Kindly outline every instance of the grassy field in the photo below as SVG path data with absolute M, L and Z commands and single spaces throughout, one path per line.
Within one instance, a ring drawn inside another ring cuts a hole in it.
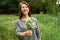
M 59 35 L 60 31 L 60 27 L 58 26 L 58 22 L 57 18 L 58 20 L 57 16 L 45 14 L 33 14 L 32 16 L 36 18 L 37 18 L 38 22 L 38 24 L 40 31 L 41 39 L 44 40 L 60 40 L 60 33 Z M 18 20 L 18 16 L 14 15 L 0 15 L 0 40 L 17 40 L 15 33 L 14 27 L 14 23 L 17 18 Z

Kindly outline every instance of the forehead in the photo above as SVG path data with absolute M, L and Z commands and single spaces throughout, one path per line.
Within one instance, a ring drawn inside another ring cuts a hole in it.
M 27 4 L 21 4 L 21 7 L 25 6 L 29 7 L 28 6 Z

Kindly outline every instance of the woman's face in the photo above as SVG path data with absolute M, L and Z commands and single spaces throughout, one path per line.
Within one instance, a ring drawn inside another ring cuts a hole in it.
M 24 14 L 22 15 L 27 15 L 29 12 L 29 8 L 26 4 L 22 4 L 21 7 L 21 12 Z

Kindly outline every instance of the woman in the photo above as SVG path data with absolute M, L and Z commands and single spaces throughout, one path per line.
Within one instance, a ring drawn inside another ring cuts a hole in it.
M 37 20 L 35 18 L 31 17 L 31 13 L 29 4 L 27 2 L 23 1 L 19 3 L 19 14 L 20 12 L 19 20 L 18 18 L 15 22 L 15 27 L 16 33 L 18 40 L 28 40 L 28 36 L 31 36 L 31 40 L 41 40 L 39 30 L 37 24 Z M 26 28 L 26 24 L 23 22 L 26 21 L 30 19 L 33 20 L 34 26 L 34 27 L 36 27 L 31 30 L 27 30 Z

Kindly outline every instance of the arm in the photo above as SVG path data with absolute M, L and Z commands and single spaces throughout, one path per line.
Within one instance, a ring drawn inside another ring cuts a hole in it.
M 22 37 L 26 36 L 26 32 L 21 32 L 22 30 L 19 25 L 18 21 L 15 22 L 15 27 L 16 35 Z
M 32 30 L 26 30 L 28 31 L 22 32 L 21 31 L 20 36 L 24 37 L 25 36 L 31 36 L 32 34 Z
M 38 39 L 39 40 L 41 40 L 40 35 L 40 33 L 37 21 L 36 19 L 36 35 Z

